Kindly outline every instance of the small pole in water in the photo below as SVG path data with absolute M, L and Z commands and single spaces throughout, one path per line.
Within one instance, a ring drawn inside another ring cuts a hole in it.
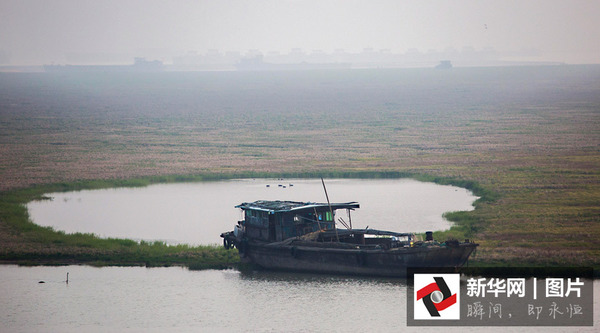
M 66 282 L 67 285 L 69 282 L 69 274 L 67 271 L 67 275 L 65 283 Z

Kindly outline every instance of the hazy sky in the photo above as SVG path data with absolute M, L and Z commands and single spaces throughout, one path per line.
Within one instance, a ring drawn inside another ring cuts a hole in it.
M 0 0 L 0 63 L 16 65 L 53 63 L 64 63 L 70 54 L 102 54 L 126 57 L 141 56 L 159 56 L 167 63 L 175 56 L 195 51 L 201 54 L 210 49 L 245 52 L 254 49 L 287 53 L 293 48 L 300 48 L 308 53 L 318 49 L 330 53 L 337 48 L 356 53 L 364 48 L 388 49 L 395 53 L 403 53 L 410 49 L 442 51 L 451 47 L 459 50 L 468 45 L 478 50 L 489 46 L 502 53 L 517 53 L 523 50 L 539 50 L 532 60 L 563 61 L 569 63 L 600 63 L 600 0 L 451 0 L 434 1 L 422 0 L 259 0 L 253 1 L 225 0 Z

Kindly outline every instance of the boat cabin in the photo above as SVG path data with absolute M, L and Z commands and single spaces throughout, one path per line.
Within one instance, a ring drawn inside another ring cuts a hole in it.
M 355 202 L 343 203 L 333 203 L 330 205 L 326 203 L 297 202 L 293 201 L 266 201 L 262 200 L 249 203 L 243 203 L 235 207 L 243 210 L 244 214 L 244 219 L 238 223 L 245 231 L 245 233 L 248 238 L 271 242 L 284 240 L 293 237 L 297 237 L 318 231 L 335 230 L 335 211 L 339 209 L 345 209 L 352 210 L 359 208 L 359 204 Z

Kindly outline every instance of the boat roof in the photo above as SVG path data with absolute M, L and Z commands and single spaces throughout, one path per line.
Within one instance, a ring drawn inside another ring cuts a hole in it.
M 255 210 L 268 212 L 272 214 L 275 213 L 296 212 L 306 210 L 312 211 L 316 209 L 321 209 L 325 208 L 329 209 L 329 203 L 304 202 L 288 201 L 276 201 L 260 200 L 250 203 L 245 203 L 235 206 L 235 208 L 240 208 L 244 210 Z M 345 203 L 331 203 L 331 210 L 344 209 L 356 209 L 360 207 L 357 202 L 349 202 Z

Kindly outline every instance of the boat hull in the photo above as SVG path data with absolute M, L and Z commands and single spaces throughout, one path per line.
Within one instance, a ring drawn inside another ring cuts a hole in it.
M 245 261 L 250 262 L 267 269 L 314 272 L 321 273 L 346 274 L 397 277 L 405 277 L 407 273 L 407 268 L 422 267 L 462 267 L 478 244 L 470 243 L 461 243 L 454 246 L 438 246 L 404 247 L 387 250 L 379 249 L 346 249 L 254 243 L 247 243 L 239 248 L 241 256 Z

